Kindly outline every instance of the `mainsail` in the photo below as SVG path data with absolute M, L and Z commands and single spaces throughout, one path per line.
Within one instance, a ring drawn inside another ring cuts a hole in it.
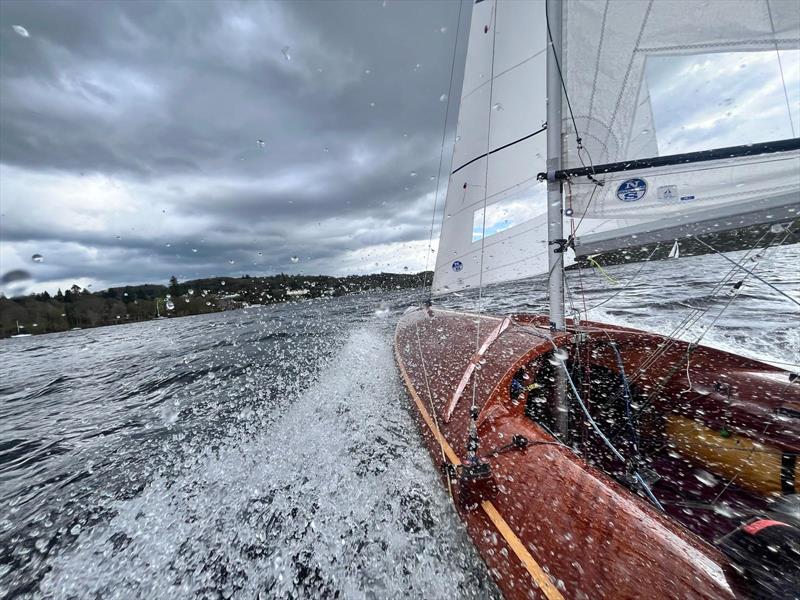
M 564 170 L 598 167 L 594 177 L 570 176 L 566 202 L 584 222 L 636 216 L 640 223 L 595 234 L 580 230 L 575 241 L 578 255 L 604 252 L 631 246 L 797 218 L 800 212 L 800 153 L 796 137 L 800 136 L 797 51 L 800 46 L 800 4 L 794 0 L 711 0 L 697 3 L 680 0 L 565 0 L 564 11 L 563 80 L 574 120 L 564 114 Z M 655 168 L 640 160 L 688 153 L 702 155 Z M 733 147 L 718 160 L 707 160 L 701 153 L 723 147 Z M 603 173 L 601 165 L 622 162 L 625 170 Z M 740 147 L 759 143 L 766 152 L 749 154 Z M 708 105 L 693 107 L 697 100 L 708 101 Z M 765 81 L 764 72 L 773 74 Z

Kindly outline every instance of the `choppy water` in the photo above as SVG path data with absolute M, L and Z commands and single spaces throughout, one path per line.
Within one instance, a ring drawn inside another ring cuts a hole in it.
M 311 301 L 201 316 L 0 341 L 0 597 L 91 598 L 256 598 L 274 597 L 415 598 L 490 597 L 498 594 L 437 480 L 436 470 L 422 446 L 392 359 L 391 338 L 398 314 L 415 299 L 408 291 Z M 595 319 L 667 333 L 694 308 L 710 307 L 708 314 L 684 338 L 693 339 L 727 302 L 729 290 L 714 298 L 709 293 L 728 266 L 723 258 L 707 256 L 606 269 L 617 285 L 598 272 L 582 272 L 587 306 L 612 298 L 590 314 Z M 702 342 L 776 363 L 800 363 L 800 332 L 798 307 L 751 279 Z M 800 301 L 800 247 L 776 248 L 758 267 L 758 273 Z M 541 281 L 489 289 L 483 301 L 487 311 L 541 310 L 544 300 Z M 446 305 L 474 309 L 474 295 L 448 297 Z M 572 273 L 573 300 L 583 306 L 576 274 Z M 636 280 L 612 297 L 636 272 Z

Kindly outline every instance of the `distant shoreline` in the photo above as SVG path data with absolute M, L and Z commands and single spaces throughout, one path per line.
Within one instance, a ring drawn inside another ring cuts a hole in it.
M 384 273 L 341 277 L 290 275 L 282 274 L 264 277 L 245 275 L 239 278 L 219 277 L 179 282 L 174 276 L 168 285 L 148 284 L 110 288 L 102 291 L 90 292 L 75 285 L 52 296 L 47 292 L 12 298 L 0 297 L 0 339 L 9 338 L 18 333 L 38 335 L 130 323 L 157 320 L 160 316 L 170 318 L 227 311 L 258 305 L 267 305 L 302 299 L 339 296 L 373 290 L 405 289 L 419 287 L 430 280 L 430 271 L 411 274 Z

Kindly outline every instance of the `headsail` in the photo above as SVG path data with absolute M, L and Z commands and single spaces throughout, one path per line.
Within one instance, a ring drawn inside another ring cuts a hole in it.
M 571 177 L 567 202 L 578 216 L 587 216 L 584 225 L 611 218 L 637 218 L 639 223 L 594 234 L 579 230 L 575 248 L 579 255 L 614 250 L 621 247 L 670 240 L 680 235 L 716 232 L 767 222 L 797 218 L 800 207 L 800 153 L 796 139 L 800 136 L 797 51 L 800 47 L 800 4 L 794 0 L 709 0 L 701 3 L 678 0 L 565 0 L 564 55 L 565 85 L 576 123 L 566 113 L 563 122 L 565 141 L 564 169 L 569 169 L 741 145 L 781 141 L 788 150 L 745 156 L 729 156 L 715 160 L 609 173 L 596 177 L 605 184 L 600 187 L 586 177 Z M 584 150 L 578 150 L 577 136 Z
M 546 38 L 543 1 L 525 2 L 484 0 L 474 3 L 454 153 L 433 285 L 434 295 L 479 285 L 482 261 L 484 284 L 522 278 L 547 272 L 546 184 L 536 181 L 536 174 L 546 166 L 546 92 L 545 88 Z

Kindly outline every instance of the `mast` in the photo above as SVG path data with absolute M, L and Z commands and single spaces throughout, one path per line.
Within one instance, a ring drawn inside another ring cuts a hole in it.
M 563 259 L 566 248 L 566 241 L 563 236 L 563 205 L 561 187 L 561 182 L 556 176 L 556 172 L 561 170 L 562 144 L 562 88 L 559 67 L 561 63 L 562 39 L 562 0 L 546 0 L 547 27 L 548 31 L 547 74 L 546 84 L 547 94 L 547 120 L 548 254 L 549 277 L 548 282 L 550 327 L 552 332 L 565 331 L 564 306 Z M 568 432 L 569 400 L 566 394 L 566 382 L 563 369 L 555 369 L 556 379 L 556 428 L 563 441 L 567 442 Z

